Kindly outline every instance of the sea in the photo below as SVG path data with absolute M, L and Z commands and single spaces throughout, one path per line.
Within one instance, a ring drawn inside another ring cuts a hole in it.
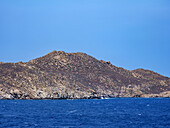
M 112 98 L 110 99 L 91 99 L 69 100 L 0 100 L 0 128 L 99 128 L 158 128 L 170 128 L 170 98 Z

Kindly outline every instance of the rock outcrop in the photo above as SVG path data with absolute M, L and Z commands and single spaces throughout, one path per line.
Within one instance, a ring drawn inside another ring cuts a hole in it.
M 81 99 L 98 98 L 121 97 L 170 97 L 170 78 L 161 75 L 152 71 L 141 69 L 134 70 L 130 71 L 113 65 L 108 61 L 98 60 L 84 53 L 66 53 L 62 51 L 54 51 L 44 56 L 27 62 L 9 63 L 0 63 L 0 99 Z

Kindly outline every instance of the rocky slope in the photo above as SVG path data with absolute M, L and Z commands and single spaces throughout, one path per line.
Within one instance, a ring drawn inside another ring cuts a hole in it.
M 84 53 L 66 53 L 62 51 L 54 51 L 44 56 L 25 63 L 21 62 L 15 63 L 0 63 L 0 99 L 70 99 L 93 98 L 121 97 L 170 97 L 170 78 L 166 77 L 154 72 L 148 70 L 140 69 L 130 71 L 113 65 L 110 62 L 100 61 Z

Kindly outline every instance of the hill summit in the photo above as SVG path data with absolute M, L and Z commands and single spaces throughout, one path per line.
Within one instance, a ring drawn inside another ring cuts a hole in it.
M 130 71 L 113 65 L 108 61 L 98 60 L 93 57 L 81 52 L 75 53 L 66 53 L 63 51 L 54 51 L 42 57 L 25 62 L 11 63 L 0 63 L 0 99 L 81 99 L 98 98 L 121 97 L 170 97 L 170 78 L 161 75 L 150 70 L 138 69 Z

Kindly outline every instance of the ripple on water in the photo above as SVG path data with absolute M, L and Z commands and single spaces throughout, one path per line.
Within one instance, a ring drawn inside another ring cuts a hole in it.
M 133 128 L 140 127 L 149 128 L 151 127 L 168 128 L 170 124 L 170 102 L 169 98 L 160 98 L 156 99 L 152 98 L 138 98 L 140 99 L 134 98 L 114 98 L 116 99 L 88 100 L 0 100 L 0 126 L 3 127 L 35 127 L 39 128 L 40 127 L 44 128 L 49 127 L 99 127 L 97 126 L 106 127 L 118 127 L 129 128 L 129 127 Z

